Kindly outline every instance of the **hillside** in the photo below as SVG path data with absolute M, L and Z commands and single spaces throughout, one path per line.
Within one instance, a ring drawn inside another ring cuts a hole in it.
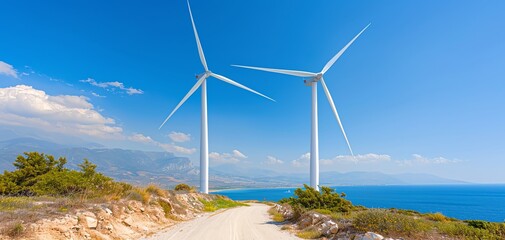
M 172 153 L 164 152 L 153 152 L 133 150 L 104 148 L 99 145 L 89 143 L 87 147 L 69 146 L 32 138 L 15 138 L 15 139 L 0 141 L 0 170 L 13 170 L 12 161 L 20 154 L 26 151 L 35 151 L 42 152 L 56 156 L 66 156 L 69 168 L 76 169 L 82 159 L 87 158 L 98 165 L 97 170 L 118 180 L 143 185 L 154 182 L 164 187 L 172 187 L 180 182 L 199 185 L 199 168 L 193 165 L 188 158 L 176 156 Z M 211 160 L 210 175 L 210 188 L 287 187 L 299 186 L 309 179 L 308 173 L 281 173 L 266 169 L 257 168 L 253 169 L 235 164 L 224 164 L 215 166 Z M 345 173 L 335 172 L 321 172 L 321 184 L 326 185 L 405 185 L 428 184 L 460 184 L 465 182 L 448 179 L 428 174 L 386 174 L 378 172 L 349 172 Z

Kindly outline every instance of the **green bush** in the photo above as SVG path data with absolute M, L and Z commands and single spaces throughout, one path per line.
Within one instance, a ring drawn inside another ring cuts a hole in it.
M 65 158 L 61 157 L 57 160 L 52 156 L 36 152 L 27 152 L 22 156 L 18 156 L 14 163 L 16 169 L 12 172 L 6 171 L 0 175 L 0 195 L 19 196 L 39 196 L 43 195 L 56 196 L 75 196 L 84 199 L 108 196 L 117 199 L 123 197 L 132 188 L 130 184 L 114 182 L 111 178 L 95 171 L 97 166 L 86 159 L 79 165 L 80 171 L 68 169 L 63 166 L 68 162 Z
M 355 208 L 350 201 L 343 198 L 340 194 L 335 192 L 332 188 L 322 186 L 319 192 L 314 189 L 304 184 L 305 191 L 300 188 L 296 189 L 294 193 L 296 197 L 285 198 L 278 201 L 281 203 L 288 203 L 294 207 L 298 206 L 308 210 L 319 209 L 325 209 L 334 212 L 349 212 Z
M 176 185 L 174 189 L 176 191 L 183 191 L 194 192 L 194 187 L 192 187 L 186 184 L 182 183 L 181 183 L 177 185 Z

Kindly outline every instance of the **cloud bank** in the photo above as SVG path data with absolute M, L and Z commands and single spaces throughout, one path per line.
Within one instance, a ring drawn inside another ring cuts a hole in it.
M 145 93 L 140 89 L 136 89 L 131 87 L 126 88 L 122 82 L 115 81 L 113 82 L 98 82 L 91 78 L 89 78 L 84 80 L 80 80 L 80 82 L 89 83 L 90 85 L 106 89 L 110 91 L 116 91 L 118 90 L 125 93 L 129 95 L 141 94 Z

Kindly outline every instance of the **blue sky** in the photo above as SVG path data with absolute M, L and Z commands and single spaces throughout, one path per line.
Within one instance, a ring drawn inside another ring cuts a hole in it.
M 209 1 L 195 0 L 191 3 L 195 20 L 210 69 L 276 99 L 274 103 L 215 79 L 208 79 L 209 131 L 211 165 L 230 163 L 281 171 L 306 172 L 310 138 L 310 90 L 300 78 L 233 68 L 229 64 L 236 64 L 317 71 L 369 22 L 373 24 L 324 75 L 359 163 L 352 162 L 342 136 L 321 88 L 319 98 L 320 153 L 322 170 L 343 171 L 422 172 L 476 182 L 505 182 L 505 126 L 505 67 L 505 1 L 350 1 Z M 29 1 L 5 1 L 0 12 L 0 112 L 0 128 L 66 142 L 81 139 L 114 147 L 172 151 L 198 162 L 200 126 L 200 93 L 193 95 L 162 129 L 158 130 L 160 124 L 195 82 L 194 75 L 203 72 L 198 56 L 186 1 L 138 1 L 47 1 L 40 3 Z

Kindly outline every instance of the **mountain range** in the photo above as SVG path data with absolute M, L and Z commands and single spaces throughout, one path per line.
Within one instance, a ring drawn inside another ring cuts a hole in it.
M 79 164 L 86 158 L 98 165 L 97 170 L 118 180 L 140 185 L 155 183 L 164 187 L 172 187 L 179 183 L 186 183 L 197 186 L 199 182 L 199 168 L 194 166 L 188 158 L 175 156 L 173 153 L 107 148 L 97 144 L 86 144 L 86 147 L 82 147 L 59 144 L 49 141 L 32 138 L 15 138 L 8 140 L 0 141 L 0 170 L 14 170 L 13 163 L 17 156 L 24 152 L 35 151 L 50 154 L 56 157 L 62 156 L 67 158 L 67 167 L 77 169 Z M 212 167 L 209 171 L 211 188 L 284 187 L 291 187 L 298 186 L 309 181 L 308 172 L 304 174 L 294 173 L 281 173 L 266 169 L 251 169 L 235 164 L 224 164 Z M 436 184 L 460 184 L 465 182 L 440 177 L 428 174 L 388 174 L 377 172 L 321 172 L 321 185 L 413 185 Z

